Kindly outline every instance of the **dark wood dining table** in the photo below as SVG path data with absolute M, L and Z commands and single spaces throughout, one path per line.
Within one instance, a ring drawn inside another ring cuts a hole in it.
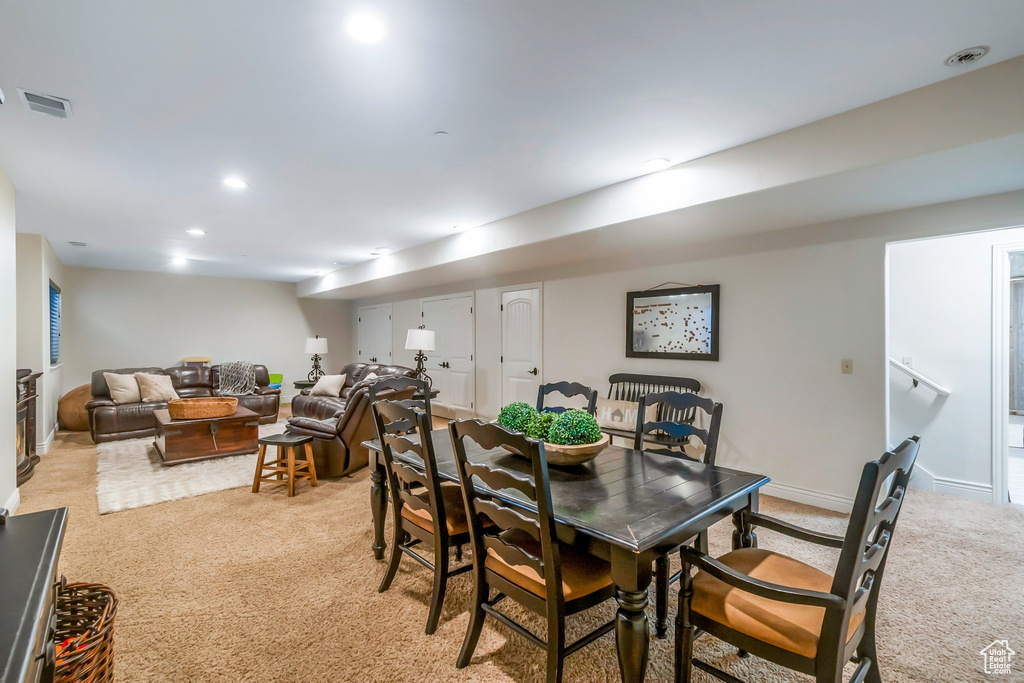
M 733 517 L 733 547 L 748 547 L 757 542 L 750 528 L 744 528 L 740 510 L 757 511 L 759 488 L 770 481 L 768 477 L 612 445 L 588 464 L 571 467 L 550 467 L 550 486 L 559 540 L 581 546 L 610 562 L 618 607 L 615 630 L 621 679 L 630 683 L 644 680 L 649 654 L 648 593 L 654 560 L 727 517 Z M 371 502 L 374 530 L 373 553 L 380 560 L 385 551 L 384 528 L 387 511 L 387 481 L 378 441 L 364 442 L 370 452 Z M 468 458 L 529 475 L 529 462 L 502 449 L 486 450 L 467 441 Z M 459 481 L 448 429 L 431 432 L 439 474 L 444 480 Z M 535 505 L 515 490 L 493 491 L 480 487 L 505 503 L 536 511 Z M 423 466 L 412 453 L 394 456 L 406 463 Z

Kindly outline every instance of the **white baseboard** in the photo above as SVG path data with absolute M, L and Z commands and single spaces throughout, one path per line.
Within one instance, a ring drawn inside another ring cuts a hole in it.
M 991 484 L 986 484 L 936 476 L 918 464 L 914 470 L 910 483 L 912 487 L 960 497 L 989 502 L 993 502 L 993 488 Z
M 853 499 L 828 493 L 775 482 L 770 482 L 761 488 L 761 492 L 767 495 L 785 499 L 847 514 L 852 511 Z
M 37 455 L 43 455 L 48 453 L 56 436 L 57 429 L 55 426 L 54 428 L 41 443 L 37 441 L 36 451 Z
M 992 502 L 993 498 L 993 487 L 989 484 L 939 477 L 934 477 L 934 491 L 951 495 L 988 502 Z
M 0 506 L 6 508 L 10 515 L 14 515 L 16 512 L 20 504 L 20 489 L 16 488 L 14 490 L 5 503 Z

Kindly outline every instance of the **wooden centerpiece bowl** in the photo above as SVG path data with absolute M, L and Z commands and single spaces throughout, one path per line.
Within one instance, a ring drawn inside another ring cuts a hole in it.
M 237 410 L 238 399 L 233 397 L 197 397 L 195 398 L 174 399 L 168 402 L 167 409 L 171 418 L 176 420 L 205 419 L 232 416 Z
M 610 438 L 608 434 L 603 433 L 598 441 L 589 444 L 569 445 L 554 444 L 545 440 L 544 445 L 548 464 L 558 466 L 572 466 L 584 464 L 596 458 L 610 443 Z

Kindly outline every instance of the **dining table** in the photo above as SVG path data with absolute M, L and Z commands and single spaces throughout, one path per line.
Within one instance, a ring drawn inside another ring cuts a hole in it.
M 576 545 L 609 561 L 617 605 L 615 632 L 621 680 L 630 683 L 644 681 L 649 655 L 648 591 L 656 557 L 670 552 L 719 521 L 731 517 L 734 528 L 732 536 L 733 548 L 756 546 L 756 537 L 741 511 L 757 512 L 759 489 L 770 481 L 768 476 L 612 445 L 587 464 L 565 467 L 549 465 L 550 489 L 559 540 Z M 386 474 L 379 441 L 364 441 L 369 453 L 374 556 L 382 560 L 386 546 L 384 529 L 388 498 Z M 530 462 L 504 449 L 485 449 L 467 439 L 467 459 L 531 476 Z M 459 482 L 451 438 L 446 428 L 430 433 L 439 476 L 446 481 Z M 536 504 L 514 489 L 494 491 L 477 484 L 478 489 L 510 505 L 536 512 Z M 422 468 L 418 455 L 410 452 L 393 455 L 399 461 Z

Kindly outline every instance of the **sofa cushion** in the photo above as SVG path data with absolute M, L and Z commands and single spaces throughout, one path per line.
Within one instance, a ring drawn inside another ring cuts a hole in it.
M 312 388 L 310 392 L 311 396 L 326 396 L 339 397 L 342 389 L 346 381 L 346 375 L 343 374 L 339 375 L 323 375 Z
M 110 373 L 121 375 L 133 375 L 139 372 L 150 374 L 166 374 L 162 368 L 154 367 L 135 367 L 133 368 L 107 369 L 96 370 L 92 373 L 91 382 L 91 393 L 94 398 L 110 398 L 109 390 L 103 374 Z
M 180 398 L 174 388 L 171 378 L 166 375 L 152 375 L 144 373 L 137 373 L 134 378 L 137 380 L 142 402 L 147 403 L 164 402 Z
M 137 403 L 141 401 L 140 387 L 135 375 L 127 375 L 109 372 L 104 372 L 103 376 L 110 398 L 117 404 Z

